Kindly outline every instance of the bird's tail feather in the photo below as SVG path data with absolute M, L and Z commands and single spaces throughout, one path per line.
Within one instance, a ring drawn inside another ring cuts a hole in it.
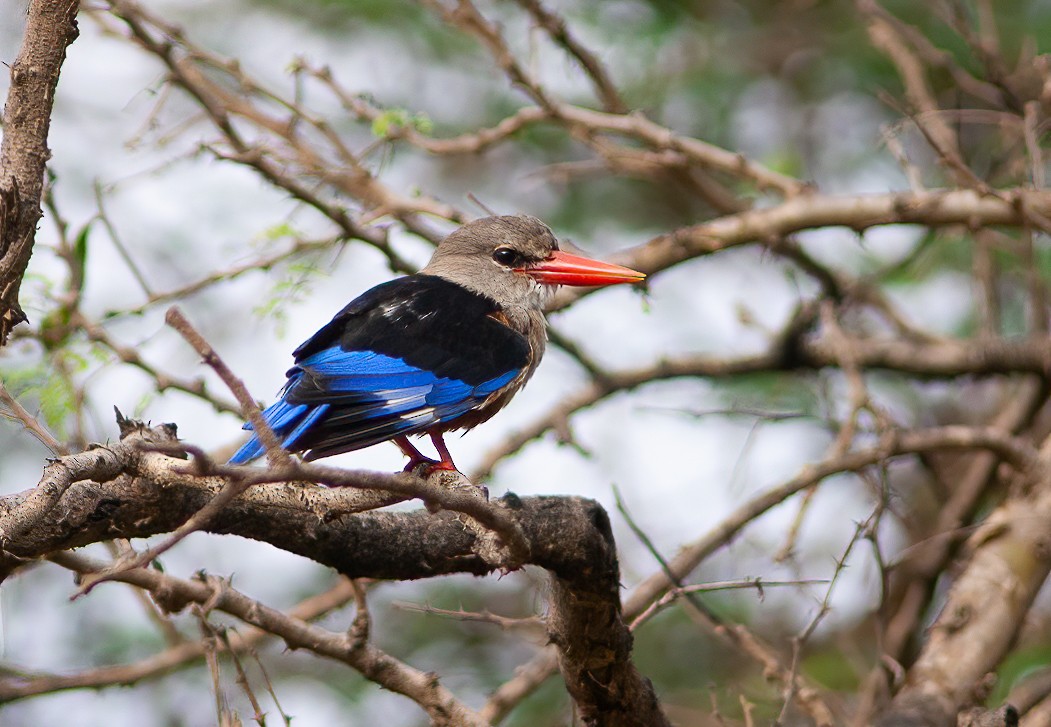
M 282 441 L 282 446 L 290 450 L 295 443 L 330 407 L 326 403 L 318 406 L 292 405 L 282 400 L 278 400 L 263 412 L 264 419 Z M 266 450 L 257 435 L 253 434 L 245 444 L 228 460 L 228 464 L 243 464 L 260 457 Z M 250 423 L 246 423 L 243 428 L 249 430 L 254 429 Z

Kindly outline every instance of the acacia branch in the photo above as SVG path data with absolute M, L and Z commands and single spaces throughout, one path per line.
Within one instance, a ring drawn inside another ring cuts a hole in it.
M 752 522 L 779 504 L 836 474 L 859 471 L 897 457 L 939 451 L 980 451 L 1009 463 L 1033 481 L 1046 482 L 1049 478 L 1048 466 L 1040 452 L 1020 439 L 997 428 L 975 428 L 960 426 L 943 427 L 887 434 L 877 446 L 851 451 L 805 467 L 793 478 L 745 502 L 702 537 L 687 544 L 667 563 L 667 568 L 655 573 L 640 583 L 624 601 L 623 610 L 624 618 L 633 621 L 693 572 L 703 560 L 730 543 Z M 554 670 L 551 651 L 545 650 L 519 669 L 520 675 L 506 684 L 493 696 L 484 713 L 488 715 L 504 715 L 509 707 L 541 684 Z
M 1000 481 L 995 476 L 1000 463 L 991 452 L 976 452 L 947 460 L 933 459 L 926 463 L 940 480 L 944 480 L 949 490 L 948 496 L 940 506 L 934 523 L 921 535 L 923 539 L 902 558 L 894 574 L 896 586 L 884 597 L 891 605 L 884 620 L 885 630 L 882 641 L 882 653 L 897 661 L 901 662 L 910 639 L 914 637 L 941 574 L 957 551 L 959 543 L 968 532 L 966 528 L 992 487 Z M 992 428 L 1016 434 L 1027 430 L 1047 399 L 1047 386 L 1034 378 L 1007 389 L 1004 408 L 989 424 Z
M 248 76 L 238 63 L 221 58 L 193 44 L 180 29 L 166 22 L 133 0 L 111 0 L 111 13 L 127 25 L 132 40 L 166 66 L 172 83 L 186 92 L 222 136 L 223 148 L 209 148 L 217 156 L 255 169 L 262 177 L 328 217 L 348 239 L 358 239 L 379 249 L 388 259 L 392 269 L 412 273 L 415 267 L 392 248 L 385 229 L 365 223 L 306 181 L 311 179 L 361 202 L 373 218 L 390 213 L 419 235 L 436 243 L 436 235 L 421 219 L 421 215 L 432 215 L 462 222 L 465 216 L 455 208 L 425 195 L 403 196 L 385 184 L 351 151 L 326 120 L 314 116 L 301 104 L 285 99 Z M 212 79 L 217 75 L 226 77 L 233 89 Z M 96 14 L 103 23 L 108 19 Z
M 486 727 L 480 717 L 461 702 L 431 674 L 420 671 L 389 656 L 370 643 L 356 639 L 346 633 L 332 632 L 285 614 L 248 597 L 225 584 L 206 579 L 195 581 L 179 579 L 150 568 L 136 568 L 119 573 L 114 579 L 148 590 L 169 610 L 178 611 L 193 602 L 234 615 L 247 623 L 279 636 L 292 648 L 303 648 L 325 657 L 346 663 L 388 690 L 407 696 L 421 706 L 429 715 L 434 727 Z M 73 553 L 58 553 L 51 556 L 52 560 L 85 576 L 107 571 L 107 565 Z
M 488 477 L 499 462 L 550 431 L 563 431 L 572 416 L 618 393 L 633 390 L 651 383 L 677 378 L 727 378 L 774 371 L 812 371 L 841 366 L 836 348 L 827 336 L 800 337 L 805 315 L 788 325 L 784 334 L 763 353 L 735 358 L 703 355 L 667 359 L 650 366 L 620 371 L 603 371 L 579 391 L 565 397 L 545 414 L 514 432 L 489 452 L 471 476 L 472 481 L 481 481 Z M 855 364 L 863 370 L 879 369 L 930 379 L 970 376 L 991 376 L 1027 372 L 1044 376 L 1051 368 L 1051 343 L 1045 336 L 1014 340 L 991 339 L 943 340 L 925 343 L 887 338 L 849 338 L 845 344 L 850 348 Z
M 516 0 L 532 17 L 538 26 L 542 27 L 556 44 L 560 46 L 579 63 L 594 87 L 596 95 L 600 98 L 605 109 L 613 113 L 626 113 L 628 109 L 606 69 L 593 53 L 585 47 L 572 35 L 563 19 L 543 6 L 539 0 Z
M 1051 491 L 1045 478 L 1028 482 L 1032 489 L 1019 492 L 999 506 L 966 543 L 971 554 L 966 570 L 956 579 L 917 659 L 908 672 L 905 685 L 876 724 L 885 727 L 907 724 L 917 727 L 939 727 L 952 724 L 960 709 L 983 701 L 987 695 L 986 674 L 993 673 L 1016 641 L 1029 609 L 1051 571 L 1051 560 L 1048 556 L 1048 534 L 1051 530 Z
M 180 643 L 135 663 L 101 667 L 74 674 L 33 673 L 12 675 L 0 680 L 0 704 L 60 691 L 134 684 L 142 681 L 164 676 L 180 669 L 187 668 L 203 659 L 208 647 L 203 639 Z M 346 604 L 355 595 L 352 581 L 341 579 L 337 585 L 325 592 L 306 599 L 287 611 L 289 619 L 312 621 Z M 276 634 L 258 627 L 249 627 L 232 631 L 227 650 L 237 653 L 247 653 Z
M 610 257 L 611 261 L 651 275 L 690 259 L 751 243 L 767 244 L 775 251 L 779 241 L 791 234 L 811 229 L 840 226 L 859 232 L 873 227 L 896 224 L 910 224 L 934 227 L 961 225 L 971 229 L 994 226 L 1025 227 L 1034 215 L 1041 218 L 1051 217 L 1051 191 L 1014 188 L 987 195 L 970 190 L 947 189 L 840 196 L 813 193 L 799 194 L 773 206 L 727 215 L 658 236 L 643 244 Z M 549 306 L 548 311 L 561 310 L 595 289 L 563 288 Z
M 520 499 L 512 496 L 490 503 L 437 482 L 423 481 L 411 474 L 355 473 L 328 467 L 298 465 L 295 471 L 328 484 L 374 486 L 375 493 L 361 492 L 350 487 L 323 488 L 285 483 L 268 483 L 281 468 L 259 469 L 216 466 L 216 472 L 238 474 L 254 485 L 202 524 L 205 531 L 261 540 L 336 569 L 349 577 L 408 580 L 454 573 L 484 574 L 516 564 L 505 557 L 495 559 L 483 532 L 464 521 L 465 515 L 495 529 L 512 553 L 552 573 L 549 638 L 558 646 L 561 671 L 586 725 L 611 724 L 645 727 L 667 724 L 652 687 L 631 662 L 632 636 L 621 615 L 618 562 L 607 516 L 597 503 L 579 498 L 557 497 Z M 222 476 L 201 477 L 187 473 L 185 461 L 142 450 L 141 436 L 154 436 L 147 449 L 175 435 L 170 428 L 126 432 L 121 442 L 103 450 L 83 453 L 77 461 L 63 457 L 69 483 L 51 507 L 24 512 L 33 490 L 0 499 L 0 529 L 10 534 L 3 545 L 8 554 L 33 559 L 113 537 L 134 538 L 173 531 L 203 508 L 221 491 L 226 481 Z M 460 511 L 354 512 L 355 498 L 382 500 L 414 490 L 434 507 L 457 506 Z M 114 578 L 152 589 L 160 584 L 154 571 L 139 569 L 106 571 Z M 192 601 L 203 595 L 188 585 L 176 586 Z M 229 603 L 225 589 L 216 603 Z M 329 650 L 317 653 L 345 660 Z M 525 547 L 514 548 L 516 533 Z M 116 463 L 102 471 L 98 462 Z M 234 614 L 249 613 L 237 605 Z M 246 617 L 249 624 L 268 625 Z
M 651 686 L 630 664 L 631 636 L 621 611 L 617 562 L 608 519 L 599 505 L 579 498 L 555 497 L 519 499 L 510 495 L 490 506 L 512 522 L 529 544 L 528 560 L 553 574 L 549 628 L 565 680 L 587 724 L 601 724 L 599 715 L 618 714 L 622 724 L 657 725 L 664 723 Z M 406 580 L 452 573 L 486 574 L 498 566 L 480 550 L 478 530 L 463 527 L 462 515 L 448 511 L 346 513 L 348 488 L 328 489 L 282 484 L 257 484 L 208 521 L 205 530 L 261 540 L 332 567 L 348 576 Z M 60 460 L 65 466 L 77 468 L 67 476 L 71 482 L 52 508 L 33 511 L 32 528 L 12 528 L 32 491 L 0 499 L 0 526 L 8 535 L 6 552 L 19 557 L 36 557 L 114 537 L 143 537 L 173 530 L 206 505 L 225 484 L 223 477 L 196 477 L 185 473 L 183 461 L 140 450 L 137 431 L 111 447 Z M 835 472 L 854 471 L 896 455 L 947 448 L 986 448 L 1034 478 L 1044 478 L 1044 462 L 1031 448 L 1000 431 L 947 427 L 892 436 L 878 447 L 853 452 L 806 469 L 799 476 L 750 503 L 707 538 L 684 551 L 668 567 L 681 576 L 762 512 Z M 400 488 L 407 475 L 340 474 L 335 468 L 320 468 L 318 478 Z M 666 575 L 639 587 L 625 609 L 634 616 L 669 586 Z M 173 435 L 169 428 L 144 431 L 160 441 Z M 143 570 L 119 571 L 117 579 L 127 579 Z M 260 482 L 274 476 L 272 471 L 258 470 Z M 97 475 L 103 483 L 82 479 L 87 474 Z
M 0 347 L 6 343 L 12 328 L 27 319 L 18 302 L 20 285 L 33 250 L 36 224 L 40 218 L 45 165 L 50 157 L 47 141 L 55 92 L 67 48 L 78 36 L 76 17 L 79 0 L 32 0 L 29 4 L 23 44 L 11 68 L 11 83 L 3 115 L 3 137 L 0 143 Z
M 669 562 L 669 572 L 679 579 L 684 578 L 706 557 L 735 538 L 747 524 L 795 494 L 835 474 L 843 472 L 856 472 L 873 465 L 903 455 L 950 450 L 987 450 L 1035 480 L 1047 480 L 1049 471 L 1038 451 L 1021 440 L 996 428 L 976 428 L 961 426 L 947 426 L 935 428 L 890 433 L 876 446 L 853 451 L 804 467 L 795 477 L 741 505 L 720 524 L 700 539 L 686 545 Z M 625 601 L 625 613 L 630 619 L 636 616 L 674 585 L 665 573 L 656 573 L 640 584 Z

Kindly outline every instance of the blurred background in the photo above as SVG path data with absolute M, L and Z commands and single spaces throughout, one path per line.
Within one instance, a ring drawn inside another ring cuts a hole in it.
M 186 442 L 227 456 L 243 437 L 231 394 L 162 318 L 176 301 L 260 401 L 271 402 L 296 347 L 358 293 L 401 272 L 378 247 L 347 238 L 330 217 L 241 164 L 196 102 L 170 84 L 158 58 L 127 38 L 128 28 L 102 4 L 89 5 L 62 71 L 51 131 L 50 196 L 21 299 L 31 321 L 0 354 L 2 383 L 62 441 L 76 446 L 116 439 L 113 406 L 132 417 L 175 423 Z M 588 365 L 618 373 L 692 355 L 731 360 L 765 352 L 802 304 L 824 294 L 816 278 L 760 243 L 694 258 L 651 277 L 647 290 L 604 289 L 549 317 L 555 341 L 531 384 L 500 416 L 449 445 L 466 474 L 481 471 L 492 495 L 573 494 L 598 499 L 612 515 L 626 594 L 684 544 L 709 532 L 739 505 L 822 459 L 850 411 L 848 380 L 838 368 L 655 380 L 602 398 L 518 449 L 506 443 L 591 384 Z M 331 0 L 210 3 L 166 0 L 149 4 L 149 12 L 183 29 L 189 43 L 239 64 L 235 72 L 208 71 L 217 86 L 238 93 L 237 72 L 327 124 L 383 184 L 405 198 L 432 200 L 465 217 L 521 212 L 536 215 L 588 255 L 606 257 L 683 226 L 779 201 L 778 194 L 727 174 L 710 181 L 609 168 L 588 144 L 557 124 L 534 124 L 478 154 L 434 154 L 395 139 L 391 126 L 440 140 L 492 126 L 531 101 L 497 67 L 484 47 L 424 2 Z M 696 137 L 837 196 L 910 189 L 909 169 L 931 188 L 948 183 L 922 135 L 902 121 L 902 84 L 892 62 L 870 44 L 865 17 L 852 2 L 608 0 L 547 2 L 606 68 L 625 104 L 684 137 Z M 836 700 L 850 701 L 874 665 L 885 563 L 895 560 L 932 518 L 942 494 L 923 463 L 905 459 L 863 476 L 844 474 L 770 510 L 698 567 L 688 582 L 761 580 L 770 586 L 706 592 L 700 599 L 721 618 L 745 624 L 790 661 L 792 640 L 818 620 L 801 653 L 799 670 Z M 475 706 L 543 645 L 544 635 L 425 612 L 427 607 L 525 617 L 543 611 L 543 574 L 528 570 L 501 578 L 458 577 L 376 585 L 369 595 L 377 644 L 420 669 L 438 671 L 447 687 Z M 962 231 L 886 225 L 859 233 L 843 227 L 820 227 L 793 236 L 803 253 L 825 268 L 875 285 L 911 328 L 936 338 L 973 336 L 987 319 L 970 241 Z M 74 672 L 143 659 L 170 645 L 132 588 L 110 583 L 71 603 L 71 575 L 45 562 L 8 581 L 0 592 L 2 667 L 10 672 Z M 635 660 L 680 724 L 709 724 L 715 708 L 732 723 L 743 717 L 742 694 L 763 724 L 781 712 L 783 697 L 759 667 L 672 605 L 636 630 Z M 67 691 L 2 706 L 0 725 L 202 726 L 216 721 L 212 680 L 202 661 L 127 688 Z M 246 667 L 256 681 L 264 667 L 284 712 L 298 725 L 419 725 L 426 721 L 416 704 L 379 689 L 348 669 L 268 643 Z M 161 558 L 165 571 L 187 578 L 197 571 L 232 577 L 238 590 L 283 609 L 339 580 L 332 570 L 260 543 L 197 533 Z M 890 371 L 866 376 L 873 403 L 902 427 L 989 419 L 1004 401 L 1004 381 L 978 378 L 919 379 Z M 517 60 L 556 98 L 598 109 L 590 80 L 517 3 L 483 2 L 478 9 L 499 24 Z M 996 3 L 996 32 L 1004 59 L 1030 58 L 1051 35 L 1051 5 L 1039 2 Z M 970 69 L 980 66 L 947 10 L 971 5 L 886 2 L 883 7 Z M 5 494 L 32 488 L 50 451 L 14 421 L 0 420 L 0 487 Z M 368 210 L 332 183 L 309 181 L 318 197 L 381 230 L 406 266 L 424 265 L 433 242 L 394 216 L 368 220 Z M 1019 152 L 995 124 L 955 120 L 972 169 L 997 185 L 1018 181 L 1008 161 Z M 1024 259 L 997 252 L 997 335 L 1019 335 L 1028 325 Z M 569 724 L 569 701 L 557 677 L 528 697 L 504 723 L 518 727 Z M 1041 599 L 1023 646 L 1004 666 L 1000 689 L 1049 655 L 1046 599 Z M 404 464 L 396 447 L 383 445 L 331 459 L 331 464 L 395 472 Z M 0 7 L 0 59 L 10 65 L 20 44 L 25 7 L 21 0 Z M 360 119 L 310 70 L 324 67 L 345 91 L 380 111 L 378 119 Z M 221 682 L 224 698 L 248 723 L 252 709 L 228 668 Z M 64 326 L 73 269 L 80 272 L 78 310 L 96 328 Z M 887 324 L 861 310 L 847 322 L 864 332 L 887 333 Z M 434 237 L 454 229 L 456 222 L 431 214 L 418 223 Z M 874 442 L 879 423 L 863 412 L 855 442 Z M 935 94 L 959 93 L 948 70 L 931 74 Z M 200 638 L 196 620 L 184 614 L 172 620 L 182 638 Z M 337 631 L 349 625 L 350 607 L 327 614 L 320 623 Z M 1037 238 L 1037 265 L 1046 273 L 1047 240 Z M 233 124 L 250 140 L 264 134 L 239 118 Z M 629 526 L 629 517 L 653 544 L 649 549 Z

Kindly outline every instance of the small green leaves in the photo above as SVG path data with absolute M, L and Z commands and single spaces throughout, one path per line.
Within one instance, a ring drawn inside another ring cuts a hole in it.
M 289 221 L 282 221 L 263 230 L 260 236 L 260 240 L 264 242 L 272 242 L 287 239 L 295 240 L 304 237 L 304 234 L 295 227 Z
M 433 131 L 433 123 L 429 117 L 423 113 L 410 114 L 408 110 L 401 108 L 393 108 L 384 111 L 373 120 L 371 128 L 373 135 L 382 138 L 395 138 L 400 131 L 411 128 L 421 134 L 428 135 Z
M 48 428 L 60 438 L 64 435 L 69 417 L 73 416 L 76 406 L 76 393 L 71 380 L 60 372 L 58 368 L 43 363 L 25 368 L 3 369 L 2 377 L 6 387 L 29 407 L 38 409 L 41 417 Z M 80 370 L 85 364 L 81 356 L 73 355 L 68 360 L 71 369 Z M 36 400 L 35 406 L 29 402 Z

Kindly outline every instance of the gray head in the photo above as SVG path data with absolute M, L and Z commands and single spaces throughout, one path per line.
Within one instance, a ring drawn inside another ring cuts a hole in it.
M 450 234 L 440 243 L 431 260 L 421 272 L 442 277 L 489 298 L 505 309 L 523 307 L 539 309 L 556 286 L 543 284 L 530 273 L 531 269 L 550 259 L 558 249 L 558 242 L 549 228 L 537 218 L 525 215 L 487 217 L 470 222 Z
M 620 283 L 640 283 L 646 276 L 631 269 L 561 252 L 552 231 L 537 218 L 525 215 L 488 217 L 467 224 L 452 233 L 440 243 L 431 260 L 421 272 L 442 277 L 492 299 L 506 312 L 539 311 L 558 285 L 602 286 Z

